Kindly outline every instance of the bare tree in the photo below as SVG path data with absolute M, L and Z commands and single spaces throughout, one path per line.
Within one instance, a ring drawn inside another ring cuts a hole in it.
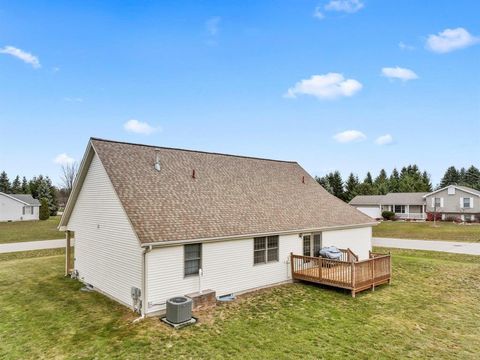
M 62 165 L 61 169 L 62 169 L 61 179 L 62 183 L 62 187 L 65 189 L 67 197 L 69 196 L 73 188 L 73 184 L 77 174 L 78 170 L 78 164 L 75 162 L 70 164 Z

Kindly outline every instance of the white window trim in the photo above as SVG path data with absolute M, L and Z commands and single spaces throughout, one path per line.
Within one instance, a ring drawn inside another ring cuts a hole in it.
M 278 235 L 271 235 L 267 236 L 263 236 L 255 237 L 253 240 L 253 264 L 254 266 L 263 265 L 271 263 L 279 262 L 280 252 L 280 236 Z M 263 249 L 255 250 L 255 240 L 260 238 L 265 238 L 265 248 Z M 265 260 L 266 261 L 262 262 L 255 263 L 255 253 L 260 251 L 264 251 L 265 255 Z M 269 250 L 273 250 L 276 249 L 277 253 L 277 259 L 275 260 L 268 260 L 268 252 Z M 276 237 L 277 242 L 277 246 L 275 247 L 268 247 L 268 238 L 271 237 Z

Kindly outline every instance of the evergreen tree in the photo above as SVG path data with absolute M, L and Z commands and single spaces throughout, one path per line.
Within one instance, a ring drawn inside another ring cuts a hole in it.
M 339 171 L 335 171 L 335 172 L 328 174 L 327 176 L 329 184 L 332 190 L 332 194 L 338 198 L 344 200 L 345 200 L 345 195 L 343 185 L 343 181 L 341 175 Z
M 41 175 L 37 176 L 39 177 L 35 177 L 30 181 L 28 186 L 31 194 L 34 198 L 39 199 L 46 198 L 50 211 L 50 215 L 55 215 L 58 209 L 57 197 L 57 193 L 56 189 L 53 185 L 49 177 L 44 177 Z
M 333 194 L 333 192 L 332 188 L 329 183 L 327 175 L 323 177 L 315 177 L 315 179 L 325 190 L 331 194 Z
M 373 181 L 372 176 L 370 172 L 367 172 L 366 179 L 365 177 L 364 183 L 371 185 L 373 185 Z
M 424 190 L 422 190 L 426 192 L 430 192 L 433 190 L 431 182 L 430 177 L 426 171 L 424 171 L 422 175 L 423 185 L 424 183 Z
M 465 174 L 464 179 L 464 181 L 465 185 L 471 187 L 475 189 L 480 190 L 480 170 L 474 166 L 472 165 L 473 166 L 469 167 Z
M 399 192 L 400 178 L 400 176 L 397 169 L 395 168 L 394 168 L 390 177 L 389 182 L 389 192 Z
M 358 195 L 374 195 L 375 193 L 375 191 L 374 186 L 366 182 L 361 182 L 357 187 L 357 191 Z
M 49 204 L 47 199 L 45 198 L 41 198 L 40 202 L 41 204 L 39 212 L 39 219 L 42 220 L 48 220 L 50 216 Z
M 440 185 L 441 188 L 451 185 L 458 184 L 460 179 L 460 175 L 456 168 L 454 166 L 450 166 L 446 171 L 444 175 L 441 180 Z
M 358 195 L 358 191 L 359 181 L 358 177 L 356 176 L 352 173 L 351 172 L 345 184 L 345 201 L 349 202 L 350 201 L 356 196 Z
M 22 192 L 20 177 L 17 175 L 13 181 L 11 187 L 11 192 L 14 194 L 21 194 Z
M 22 194 L 28 194 L 29 192 L 28 182 L 25 176 L 24 176 L 22 180 L 22 183 L 21 188 Z
M 383 195 L 387 194 L 389 190 L 388 179 L 387 172 L 383 169 L 382 168 L 379 174 L 375 179 L 374 184 L 374 186 L 376 194 Z
M 3 170 L 1 174 L 0 172 L 0 192 L 6 193 L 10 193 L 11 189 L 11 187 L 9 179 L 7 173 L 4 171 Z
M 463 167 L 462 167 L 459 172 L 459 177 L 458 184 L 461 185 L 467 185 L 466 180 L 466 169 Z

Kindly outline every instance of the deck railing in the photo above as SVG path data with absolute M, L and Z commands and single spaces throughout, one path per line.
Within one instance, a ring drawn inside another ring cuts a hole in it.
M 352 251 L 351 255 L 348 250 L 342 251 L 342 260 L 334 260 L 317 257 L 311 257 L 291 254 L 291 270 L 293 279 L 301 280 L 333 286 L 351 290 L 353 297 L 358 292 L 370 288 L 374 290 L 375 286 L 383 283 L 390 282 L 391 278 L 391 256 L 387 254 L 370 253 L 370 258 L 359 262 L 357 257 Z

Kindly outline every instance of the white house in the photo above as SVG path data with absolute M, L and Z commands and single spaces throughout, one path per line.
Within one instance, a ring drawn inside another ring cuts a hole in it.
M 39 220 L 39 212 L 40 204 L 38 200 L 34 199 L 31 195 L 23 194 L 7 194 L 0 191 L 0 221 L 4 222 L 7 221 L 14 221 Z
M 325 191 L 298 163 L 117 142 L 92 138 L 89 142 L 71 195 L 58 228 L 67 233 L 67 244 L 71 237 L 75 237 L 75 257 L 73 266 L 67 253 L 67 273 L 72 271 L 82 281 L 121 303 L 146 315 L 161 311 L 170 297 L 195 292 L 201 287 L 215 290 L 218 296 L 246 291 L 291 280 L 289 260 L 290 253 L 314 256 L 321 247 L 332 245 L 342 248 L 349 248 L 362 259 L 369 258 L 373 220 Z M 132 299 L 132 287 L 141 293 L 141 301 Z

